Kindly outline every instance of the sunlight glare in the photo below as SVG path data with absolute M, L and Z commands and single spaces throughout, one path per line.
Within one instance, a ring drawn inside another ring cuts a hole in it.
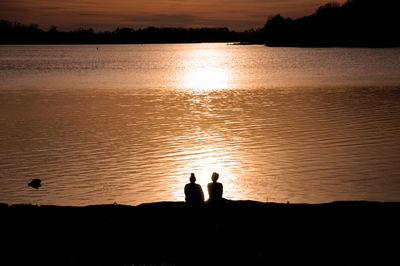
M 211 44 L 199 46 L 198 47 L 188 51 L 182 64 L 183 68 L 179 75 L 178 79 L 180 83 L 179 85 L 187 89 L 197 91 L 204 91 L 226 89 L 231 88 L 232 66 L 230 63 L 233 59 L 230 52 L 225 49 L 221 49 L 221 45 Z
M 200 68 L 193 70 L 186 74 L 186 78 L 185 83 L 186 87 L 191 89 L 198 90 L 209 90 L 224 89 L 228 88 L 229 78 L 228 71 L 224 69 L 213 67 L 203 67 L 205 68 Z

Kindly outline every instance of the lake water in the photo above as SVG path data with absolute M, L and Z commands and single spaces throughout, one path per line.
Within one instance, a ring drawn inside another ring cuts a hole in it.
M 206 186 L 213 171 L 219 172 L 225 197 L 231 199 L 283 202 L 306 202 L 310 203 L 352 200 L 400 201 L 400 49 L 294 48 L 275 48 L 218 44 L 170 44 L 164 45 L 0 46 L 0 202 L 15 203 L 78 205 L 118 203 L 135 205 L 146 202 L 184 200 L 183 188 L 191 172 L 195 173 L 207 197 Z M 43 186 L 36 191 L 26 185 L 34 178 L 41 178 Z

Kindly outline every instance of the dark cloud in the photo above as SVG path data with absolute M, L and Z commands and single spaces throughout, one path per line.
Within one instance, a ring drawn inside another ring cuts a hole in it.
M 217 22 L 214 20 L 206 19 L 198 16 L 183 14 L 150 14 L 146 15 L 136 15 L 131 17 L 130 20 L 133 24 L 152 25 L 163 25 L 167 27 L 169 26 L 178 27 L 176 26 L 186 27 L 191 25 L 204 24 L 211 24 Z
M 256 27 L 260 27 L 263 25 L 254 22 L 253 20 L 244 21 L 242 20 L 226 19 L 222 18 L 218 19 L 192 15 L 182 14 L 150 14 L 146 15 L 137 15 L 127 18 L 125 22 L 135 28 L 139 28 L 151 26 L 160 27 L 226 27 L 235 28 L 240 27 L 246 29 L 253 27 L 256 25 Z

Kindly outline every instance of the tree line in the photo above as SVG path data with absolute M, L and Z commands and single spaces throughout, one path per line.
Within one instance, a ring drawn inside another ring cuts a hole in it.
M 36 24 L 26 25 L 15 22 L 11 22 L 4 20 L 0 20 L 0 44 L 127 44 L 162 43 L 227 42 L 260 43 L 270 46 L 311 46 L 315 47 L 336 46 L 384 47 L 391 46 L 400 46 L 399 21 L 400 1 L 396 0 L 349 0 L 342 5 L 334 2 L 328 3 L 322 6 L 311 15 L 293 20 L 289 17 L 285 18 L 280 15 L 270 16 L 263 27 L 240 32 L 233 31 L 226 28 L 162 28 L 150 27 L 136 30 L 128 27 L 118 28 L 113 31 L 96 32 L 91 28 L 86 29 L 82 28 L 67 32 L 58 30 L 57 26 L 52 26 L 47 30 L 40 29 Z
M 232 31 L 227 28 L 163 28 L 149 27 L 142 29 L 135 30 L 127 27 L 123 28 L 118 28 L 113 31 L 96 32 L 91 28 L 86 29 L 82 28 L 67 32 L 58 30 L 56 26 L 52 26 L 47 30 L 40 29 L 37 24 L 26 25 L 15 22 L 11 22 L 4 20 L 0 20 L 0 43 L 5 44 L 97 44 L 101 43 L 106 44 L 134 44 L 157 43 L 186 43 L 209 42 L 257 42 L 256 31 L 252 30 L 241 32 Z
M 270 46 L 310 46 L 321 47 L 328 46 L 367 47 L 377 47 L 400 46 L 400 36 L 399 31 L 400 21 L 399 17 L 400 7 L 400 1 L 396 0 L 349 0 L 342 5 L 332 2 L 320 7 L 314 14 L 294 20 L 277 15 L 269 18 L 262 31 L 265 38 L 265 43 Z

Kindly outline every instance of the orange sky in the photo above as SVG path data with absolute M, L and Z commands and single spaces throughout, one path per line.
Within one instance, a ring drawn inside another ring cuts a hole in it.
M 294 18 L 311 14 L 320 6 L 330 1 L 327 0 L 197 0 L 0 0 L 0 18 L 12 21 L 18 21 L 25 24 L 34 23 L 47 30 L 51 25 L 56 25 L 62 30 L 71 30 L 80 27 L 91 27 L 97 30 L 112 30 L 118 27 L 131 27 L 136 29 L 149 26 L 164 27 L 228 27 L 234 30 L 243 30 L 262 27 L 268 16 L 278 14 Z M 342 3 L 346 0 L 339 0 L 335 2 Z

